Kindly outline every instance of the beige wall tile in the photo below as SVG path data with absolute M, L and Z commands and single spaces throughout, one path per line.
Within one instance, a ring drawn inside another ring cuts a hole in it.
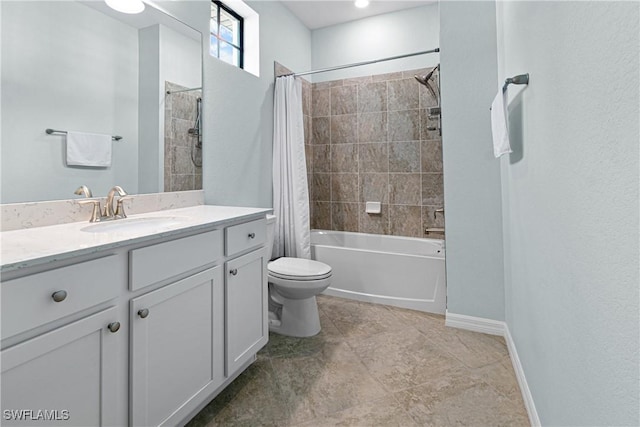
M 386 173 L 389 171 L 389 154 L 388 143 L 367 143 L 358 145 L 359 153 L 359 169 L 360 173 L 367 173 L 371 172 Z
M 419 173 L 390 173 L 389 178 L 389 203 L 393 205 L 421 205 L 420 194 L 420 190 L 421 182 Z
M 419 107 L 419 88 L 421 85 L 413 77 L 411 78 L 387 82 L 388 90 L 388 111 L 418 109 Z
M 312 120 L 312 140 L 313 144 L 329 144 L 331 140 L 330 137 L 330 117 L 314 117 Z
M 422 172 L 433 172 L 440 173 L 443 171 L 442 160 L 442 142 L 439 140 L 433 140 L 429 141 L 421 141 L 421 162 Z
M 331 144 L 352 143 L 357 142 L 357 114 L 346 114 L 344 115 L 331 116 Z
M 362 113 L 369 112 L 379 112 L 387 110 L 387 86 L 386 82 L 373 82 L 364 84 L 358 86 L 358 112 Z
M 375 82 L 394 80 L 398 80 L 403 78 L 402 72 L 394 72 L 392 73 L 388 73 L 377 75 L 373 75 L 372 77 L 372 81 Z
M 313 201 L 331 201 L 331 174 L 325 173 L 313 173 L 312 176 L 312 181 Z
M 394 205 L 390 205 L 389 209 L 390 223 L 390 234 L 399 236 L 418 237 L 423 237 L 423 231 L 421 228 L 421 206 Z
M 379 202 L 384 204 L 388 203 L 389 187 L 389 174 L 385 173 L 361 173 L 359 177 L 360 181 L 360 201 L 364 202 L 368 201 Z
M 358 144 L 339 144 L 331 146 L 331 171 L 338 173 L 358 173 Z
M 366 207 L 365 203 L 360 203 L 359 212 L 360 217 L 359 222 L 359 231 L 363 233 L 380 234 L 385 235 L 389 233 L 389 206 L 384 203 L 381 207 L 381 214 L 372 214 L 366 213 Z
M 311 109 L 311 113 L 312 117 L 323 117 L 330 116 L 331 110 L 331 88 L 325 88 L 323 89 L 316 89 L 312 90 Z
M 331 203 L 329 202 L 315 201 L 312 203 L 313 207 L 313 215 L 311 223 L 311 227 L 315 229 L 330 230 L 332 229 L 331 216 Z
M 389 143 L 389 170 L 391 173 L 396 172 L 420 172 L 421 167 L 420 156 L 420 141 L 410 141 L 408 142 L 393 142 Z
M 420 139 L 420 119 L 419 110 L 392 111 L 388 112 L 388 133 L 389 141 L 411 141 Z
M 352 86 L 331 87 L 331 115 L 353 114 L 357 112 L 357 86 L 351 85 Z
M 442 174 L 423 173 L 422 176 L 422 205 L 435 205 L 442 206 L 444 202 L 443 187 L 443 178 Z
M 420 140 L 432 140 L 441 139 L 441 137 L 438 130 L 439 126 L 439 119 L 436 117 L 429 117 L 427 110 L 423 109 L 420 112 Z M 432 130 L 429 128 L 436 128 Z
M 351 231 L 358 232 L 358 203 L 346 203 L 332 202 L 331 207 L 332 225 L 331 229 L 342 231 Z
M 358 173 L 334 173 L 331 177 L 331 202 L 358 202 Z
M 312 152 L 313 160 L 313 172 L 325 172 L 327 173 L 331 171 L 331 161 L 330 152 L 331 146 L 328 144 L 318 145 L 320 144 L 315 144 L 310 147 Z
M 424 68 L 380 75 L 312 84 L 310 105 L 313 118 L 310 125 L 312 149 L 309 159 L 313 173 L 310 185 L 313 200 L 317 202 L 322 197 L 332 201 L 331 213 L 316 221 L 324 223 L 325 228 L 332 228 L 390 233 L 400 235 L 422 237 L 424 227 L 434 228 L 440 221 L 433 223 L 427 218 L 433 210 L 443 204 L 442 167 L 442 151 L 441 138 L 437 131 L 428 131 L 427 126 L 438 126 L 438 122 L 427 117 L 426 106 L 437 105 L 438 101 L 425 86 L 415 80 L 414 75 L 424 75 L 432 69 Z M 365 201 L 378 201 L 386 205 L 385 220 L 363 215 Z M 408 217 L 394 226 L 391 220 L 394 214 L 400 220 L 403 214 Z M 314 218 L 328 209 L 314 211 Z M 437 72 L 431 84 L 437 84 Z M 356 202 L 363 204 L 357 207 L 349 205 Z
M 362 113 L 358 115 L 358 142 L 366 143 L 371 142 L 382 142 L 387 141 L 387 112 L 374 112 L 372 113 Z

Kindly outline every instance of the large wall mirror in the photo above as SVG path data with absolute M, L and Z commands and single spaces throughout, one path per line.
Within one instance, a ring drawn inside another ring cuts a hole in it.
M 121 185 L 129 194 L 202 189 L 202 148 L 200 111 L 202 78 L 202 36 L 199 32 L 148 4 L 142 14 L 128 15 L 112 10 L 102 1 L 1 1 L 1 8 L 2 124 L 1 138 L 0 203 L 11 203 L 73 198 L 75 189 L 82 185 L 90 186 L 95 196 L 104 196 L 113 185 Z M 71 131 L 122 136 L 120 140 L 112 142 L 111 167 L 68 166 L 66 160 L 66 136 L 62 133 L 46 134 L 48 128 L 63 131 Z

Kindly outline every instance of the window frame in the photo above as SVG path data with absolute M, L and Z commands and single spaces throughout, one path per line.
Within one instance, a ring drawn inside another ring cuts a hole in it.
M 216 58 L 220 59 L 220 42 L 226 43 L 238 50 L 239 56 L 239 64 L 229 64 L 236 66 L 241 69 L 244 69 L 244 18 L 220 1 L 218 0 L 212 0 L 212 3 L 217 6 L 216 13 L 217 11 L 217 31 L 215 35 L 209 30 L 210 37 L 213 36 L 218 40 L 217 45 L 217 54 Z M 221 22 L 220 18 L 221 14 L 222 9 L 234 18 L 238 20 L 239 26 L 239 45 L 236 45 L 220 37 L 220 32 Z M 211 42 L 209 38 L 209 44 L 211 45 Z M 210 45 L 209 52 L 211 49 Z

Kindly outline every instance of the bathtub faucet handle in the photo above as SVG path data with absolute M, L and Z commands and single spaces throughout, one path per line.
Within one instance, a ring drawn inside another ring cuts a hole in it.
M 437 219 L 437 213 L 442 213 L 444 216 L 444 208 L 439 208 L 434 211 L 434 220 Z

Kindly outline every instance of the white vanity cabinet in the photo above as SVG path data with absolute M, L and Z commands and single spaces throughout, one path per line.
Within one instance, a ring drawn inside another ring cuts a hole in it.
M 189 403 L 208 397 L 222 382 L 217 365 L 216 350 L 220 348 L 223 341 L 223 325 L 217 321 L 216 314 L 223 310 L 223 282 L 222 265 L 204 271 L 131 300 L 131 417 L 134 426 L 175 425 L 196 408 Z
M 225 233 L 225 252 L 228 258 L 226 263 L 225 300 L 225 317 L 226 335 L 225 346 L 226 350 L 225 359 L 225 375 L 230 376 L 254 356 L 257 351 L 265 345 L 268 340 L 268 318 L 266 261 L 264 245 L 266 240 L 266 219 L 258 220 L 226 228 Z M 242 252 L 247 254 L 239 256 Z
M 92 426 L 117 425 L 117 377 L 120 342 L 116 336 L 122 333 L 122 326 L 117 320 L 117 310 L 112 307 L 4 350 L 0 353 L 2 369 L 1 380 L 3 425 Z
M 108 307 L 125 283 L 122 275 L 113 274 L 113 270 L 122 270 L 123 264 L 114 254 L 9 280 L 2 282 L 2 340 L 10 342 L 0 350 L 2 411 L 2 425 L 114 425 L 117 419 L 117 382 L 118 360 L 122 346 L 123 322 L 114 306 Z
M 226 263 L 227 276 L 225 291 L 226 350 L 225 375 L 230 376 L 255 355 L 257 351 L 265 345 L 268 340 L 267 295 L 267 284 L 265 274 L 265 250 L 256 250 Z
M 2 425 L 38 425 L 87 426 L 127 425 L 134 426 L 170 426 L 182 424 L 203 407 L 255 360 L 255 355 L 268 341 L 266 260 L 265 255 L 266 223 L 263 210 L 254 209 L 247 217 L 228 217 L 222 224 L 214 222 L 161 236 L 151 235 L 141 240 L 123 240 L 121 244 L 72 258 L 10 272 L 2 277 L 1 395 Z M 209 213 L 215 207 L 203 207 L 193 211 Z M 27 420 L 13 422 L 14 414 Z

